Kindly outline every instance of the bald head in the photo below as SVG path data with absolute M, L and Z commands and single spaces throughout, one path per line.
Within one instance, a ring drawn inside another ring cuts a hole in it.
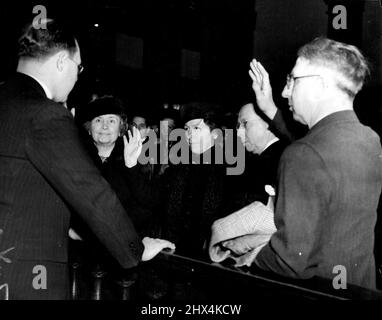
M 239 113 L 238 120 L 238 135 L 241 141 L 244 145 L 248 151 L 257 154 L 261 154 L 265 149 L 269 142 L 275 139 L 275 135 L 269 130 L 269 125 L 255 112 L 254 105 L 251 103 L 242 106 Z

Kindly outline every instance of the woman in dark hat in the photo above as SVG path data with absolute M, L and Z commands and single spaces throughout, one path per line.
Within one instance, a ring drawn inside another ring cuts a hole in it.
M 141 152 L 134 150 L 134 144 L 129 142 L 125 136 L 127 129 L 127 118 L 124 105 L 121 100 L 112 96 L 104 96 L 91 101 L 78 116 L 80 121 L 85 129 L 83 133 L 83 142 L 90 156 L 101 172 L 102 176 L 107 180 L 116 193 L 119 199 L 132 220 L 137 231 L 142 237 L 147 236 L 158 237 L 156 225 L 156 220 L 153 215 L 153 211 L 161 201 L 160 189 L 153 185 L 141 172 L 139 166 L 127 167 L 128 162 L 132 159 L 136 161 L 138 156 L 134 157 L 134 152 Z M 113 260 L 106 250 L 101 250 L 102 246 L 92 234 L 90 230 L 76 216 L 73 220 L 72 227 L 79 236 L 84 239 L 91 254 L 90 258 L 102 263 L 107 263 Z M 132 127 L 133 133 L 129 133 L 130 138 L 139 139 L 139 130 Z
M 157 186 L 152 184 L 145 175 L 141 172 L 139 164 L 127 167 L 127 163 L 131 160 L 127 157 L 135 150 L 130 150 L 131 146 L 126 137 L 127 133 L 127 119 L 125 107 L 122 101 L 115 97 L 111 96 L 105 96 L 91 101 L 88 105 L 82 118 L 83 126 L 88 134 L 85 140 L 85 144 L 91 156 L 105 178 L 115 190 L 124 207 L 131 215 L 136 227 L 138 231 L 146 235 L 151 232 L 150 227 L 152 220 L 152 211 L 161 201 L 161 194 Z M 132 127 L 134 137 L 140 134 L 135 127 Z M 136 162 L 137 158 L 133 155 L 132 160 Z M 126 151 L 126 147 L 130 149 Z
M 116 150 L 120 149 L 121 145 L 123 146 L 122 140 L 118 138 L 123 136 L 126 130 L 127 117 L 125 113 L 123 103 L 118 99 L 111 96 L 107 96 L 95 99 L 88 104 L 84 119 L 84 126 L 86 130 L 92 138 L 95 145 L 98 151 L 98 155 L 102 163 L 107 161 L 107 160 L 111 155 L 115 147 L 118 139 L 118 146 Z M 115 160 L 116 154 L 117 152 L 114 152 L 112 159 Z M 122 156 L 124 153 L 119 152 Z
M 194 102 L 183 106 L 180 116 L 184 126 L 187 143 L 189 147 L 189 162 L 171 166 L 167 171 L 168 187 L 168 201 L 166 211 L 166 221 L 164 229 L 164 236 L 177 244 L 177 253 L 204 260 L 209 258 L 206 250 L 210 237 L 210 231 L 213 221 L 232 212 L 226 212 L 227 204 L 229 198 L 226 175 L 226 164 L 215 160 L 215 155 L 219 153 L 217 149 L 222 147 L 218 138 L 219 128 L 218 106 L 204 102 Z

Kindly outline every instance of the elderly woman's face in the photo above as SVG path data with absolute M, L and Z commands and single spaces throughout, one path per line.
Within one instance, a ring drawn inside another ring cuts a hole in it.
M 118 137 L 120 133 L 122 122 L 121 118 L 117 115 L 113 114 L 107 114 L 105 115 L 101 115 L 93 119 L 91 122 L 90 132 L 93 139 L 96 144 L 107 145 L 114 144 Z

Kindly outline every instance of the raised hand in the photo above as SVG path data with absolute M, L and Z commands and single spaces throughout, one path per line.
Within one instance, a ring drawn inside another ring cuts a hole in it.
M 137 164 L 138 158 L 142 150 L 142 141 L 140 133 L 138 129 L 134 127 L 133 126 L 133 131 L 132 133 L 129 129 L 128 134 L 129 140 L 127 140 L 126 136 L 123 136 L 124 144 L 124 158 L 125 164 L 128 168 L 132 168 L 133 167 Z
M 175 245 L 167 240 L 150 238 L 148 237 L 144 237 L 146 238 L 143 238 L 142 242 L 144 246 L 144 251 L 142 255 L 142 261 L 146 261 L 150 260 L 155 257 L 158 253 L 164 249 L 168 248 L 174 250 L 175 250 Z
M 277 111 L 277 108 L 273 100 L 272 89 L 269 78 L 269 74 L 262 65 L 262 64 L 255 59 L 250 62 L 250 67 L 249 74 L 253 82 L 252 87 L 254 91 L 256 96 L 256 100 L 259 107 L 265 114 L 265 115 L 271 119 L 273 119 Z

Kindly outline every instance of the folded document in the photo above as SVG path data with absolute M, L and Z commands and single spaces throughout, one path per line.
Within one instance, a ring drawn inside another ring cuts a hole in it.
M 266 245 L 275 231 L 273 205 L 265 205 L 258 201 L 257 201 L 233 213 L 228 216 L 215 221 L 212 226 L 212 231 L 209 249 L 209 254 L 212 261 L 216 262 L 220 262 L 230 257 L 236 261 L 236 266 L 250 266 L 251 264 L 262 247 Z M 238 256 L 234 254 L 228 249 L 223 247 L 221 244 L 225 241 L 248 235 L 251 235 L 251 249 L 243 255 Z

